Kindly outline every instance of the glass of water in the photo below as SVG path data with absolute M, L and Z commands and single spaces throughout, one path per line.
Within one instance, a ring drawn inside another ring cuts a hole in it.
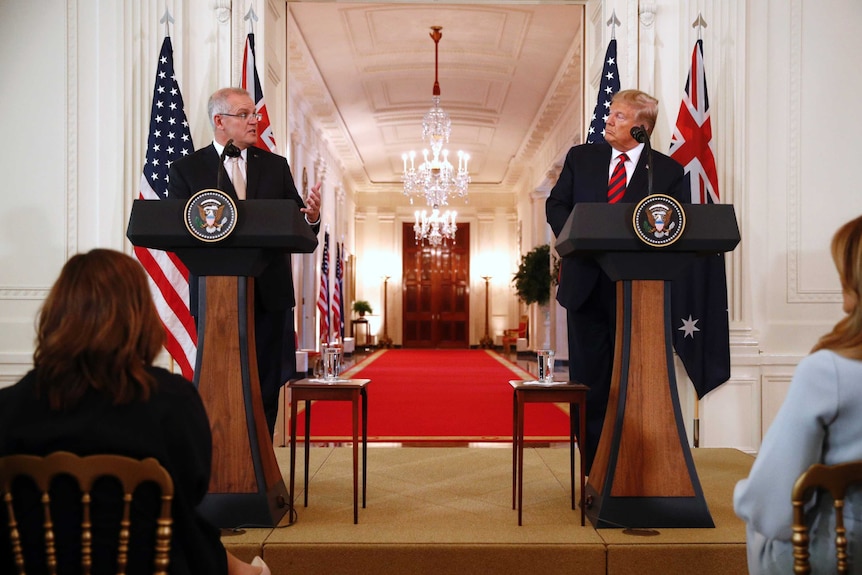
M 554 363 L 555 351 L 548 349 L 537 349 L 538 373 L 538 381 L 548 383 L 553 382 L 554 374 Z

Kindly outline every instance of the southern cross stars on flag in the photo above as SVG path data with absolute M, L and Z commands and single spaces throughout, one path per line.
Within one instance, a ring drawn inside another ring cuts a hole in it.
M 165 37 L 160 52 L 153 94 L 147 150 L 140 183 L 139 199 L 159 200 L 167 196 L 169 168 L 172 162 L 179 157 L 191 153 L 194 149 L 179 87 L 174 71 L 171 38 Z M 175 254 L 158 250 L 136 247 L 135 254 L 147 272 L 150 280 L 150 287 L 160 316 L 165 326 L 167 334 L 166 349 L 179 366 L 184 376 L 189 379 L 193 377 L 196 355 L 196 329 L 189 309 L 188 294 L 188 270 Z
M 600 143 L 605 141 L 604 137 L 605 125 L 608 115 L 611 100 L 614 94 L 620 90 L 620 83 L 617 62 L 617 48 L 616 39 L 611 39 L 607 47 L 597 100 L 591 120 L 586 143 Z

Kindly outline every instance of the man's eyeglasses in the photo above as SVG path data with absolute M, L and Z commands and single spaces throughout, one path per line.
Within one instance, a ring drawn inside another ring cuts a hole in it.
M 246 121 L 252 117 L 258 121 L 261 121 L 263 116 L 259 113 L 243 113 L 237 114 L 223 113 L 218 114 L 224 116 L 236 117 L 244 121 Z

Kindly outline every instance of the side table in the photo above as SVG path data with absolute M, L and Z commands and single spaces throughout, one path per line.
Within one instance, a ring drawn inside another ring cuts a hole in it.
M 367 416 L 367 396 L 366 387 L 371 379 L 339 379 L 332 381 L 318 379 L 306 378 L 288 383 L 288 387 L 291 394 L 290 435 L 290 461 L 289 494 L 292 510 L 294 503 L 294 497 L 296 442 L 296 426 L 297 406 L 300 401 L 305 401 L 305 454 L 304 477 L 305 484 L 304 507 L 308 507 L 309 475 L 309 445 L 312 401 L 352 401 L 353 469 L 353 496 L 354 524 L 358 523 L 358 453 L 359 405 L 361 401 L 362 441 L 362 507 L 366 508 Z
M 362 317 L 355 319 L 351 321 L 351 335 L 354 339 L 356 347 L 368 348 L 371 344 L 370 329 L 369 319 Z M 360 331 L 364 332 L 361 345 L 358 336 Z
M 513 509 L 518 509 L 518 525 L 522 526 L 523 464 L 524 425 L 524 403 L 568 403 L 570 423 L 570 472 L 572 509 L 575 509 L 575 465 L 574 461 L 575 425 L 574 410 L 577 405 L 578 412 L 578 445 L 580 468 L 580 494 L 581 526 L 585 525 L 584 493 L 585 487 L 583 439 L 585 437 L 586 397 L 588 386 L 570 381 L 555 381 L 550 383 L 520 380 L 509 380 L 514 391 L 513 402 Z

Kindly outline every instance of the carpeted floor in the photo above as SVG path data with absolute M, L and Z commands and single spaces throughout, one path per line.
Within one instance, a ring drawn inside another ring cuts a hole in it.
M 297 522 L 288 526 L 286 517 L 276 529 L 254 529 L 222 537 L 229 549 L 247 559 L 261 552 L 275 575 L 337 575 L 358 574 L 405 575 L 446 574 L 452 575 L 563 574 L 607 575 L 654 574 L 740 575 L 745 573 L 745 526 L 732 512 L 732 486 L 748 473 L 754 458 L 733 449 L 697 449 L 692 452 L 715 525 L 715 529 L 664 529 L 647 533 L 580 526 L 580 512 L 571 509 L 568 487 L 568 448 L 533 448 L 525 450 L 523 526 L 517 526 L 517 512 L 512 509 L 512 453 L 510 445 L 499 448 L 368 448 L 368 508 L 359 510 L 359 524 L 353 525 L 350 447 L 312 447 L 310 456 L 309 507 L 302 507 L 302 449 L 297 452 Z M 283 470 L 288 470 L 288 449 L 280 448 L 275 452 Z
M 512 431 L 512 389 L 507 381 L 514 379 L 536 379 L 533 375 L 494 351 L 476 350 L 396 350 L 377 351 L 345 372 L 344 377 L 368 378 L 368 433 L 370 442 L 425 443 L 460 442 L 510 442 Z M 549 404 L 532 404 L 527 407 L 525 442 L 567 442 L 569 430 L 568 406 Z M 345 402 L 316 402 L 312 408 L 312 442 L 341 442 L 350 440 L 351 432 L 350 404 Z M 297 434 L 301 437 L 304 433 L 304 418 L 299 418 Z

